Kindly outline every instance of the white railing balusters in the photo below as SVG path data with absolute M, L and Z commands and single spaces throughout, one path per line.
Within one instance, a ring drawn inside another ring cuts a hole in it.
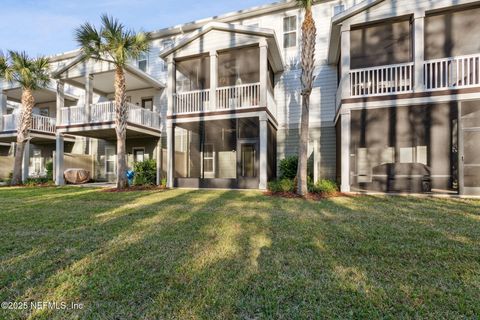
M 183 113 L 200 112 L 205 110 L 209 108 L 210 94 L 210 90 L 200 90 L 178 93 L 174 93 L 174 113 Z
M 473 55 L 469 55 L 429 60 L 425 61 L 424 68 L 424 83 L 425 89 L 430 91 L 435 90 L 455 89 L 472 87 L 476 86 L 480 86 L 480 54 Z
M 391 65 L 359 69 L 354 69 L 350 71 L 350 96 L 356 97 L 386 95 L 394 93 L 402 93 L 411 92 L 413 89 L 413 73 L 414 63 L 405 63 L 401 64 Z
M 127 109 L 127 118 L 129 122 L 157 129 L 160 129 L 160 116 L 158 113 L 144 109 L 137 105 L 128 102 L 126 103 Z M 101 102 L 91 105 L 91 118 L 90 123 L 110 122 L 115 120 L 116 114 L 115 101 L 107 101 L 105 102 Z M 85 108 L 76 106 L 77 107 L 68 107 L 62 108 L 62 124 L 66 125 L 73 124 L 86 123 Z
M 217 88 L 217 109 L 236 109 L 241 108 L 254 107 L 259 105 L 260 83 L 254 83 L 252 84 L 237 85 L 235 86 L 221 87 Z
M 31 130 L 51 133 L 55 133 L 56 127 L 56 122 L 54 118 L 33 114 L 32 119 Z M 20 114 L 15 113 L 13 114 L 4 115 L 2 119 L 4 126 L 4 131 L 13 131 L 17 130 L 21 120 Z
M 247 84 L 234 86 L 222 87 L 217 88 L 216 93 L 216 105 L 210 105 L 210 90 L 200 90 L 177 93 L 174 94 L 174 103 L 173 112 L 174 114 L 187 113 L 192 113 L 208 111 L 244 108 L 251 107 L 255 107 L 259 105 L 260 95 L 260 83 L 255 83 L 251 84 Z

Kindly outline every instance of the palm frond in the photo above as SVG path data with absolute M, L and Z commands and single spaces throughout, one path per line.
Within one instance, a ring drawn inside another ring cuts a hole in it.
M 310 9 L 312 5 L 314 0 L 296 0 L 297 4 L 298 5 L 303 8 Z
M 102 53 L 102 43 L 101 34 L 99 30 L 97 30 L 95 26 L 87 22 L 86 22 L 75 30 L 75 39 L 78 44 L 86 57 L 89 58 L 100 56 Z
M 101 17 L 101 26 L 98 30 L 92 25 L 88 23 L 81 25 L 76 31 L 76 40 L 84 53 L 86 58 L 93 58 L 110 61 L 121 67 L 125 66 L 129 59 L 137 59 L 143 52 L 148 52 L 151 39 L 151 34 L 142 32 L 136 33 L 132 30 L 128 30 L 119 20 L 104 13 Z
M 25 89 L 29 89 L 34 90 L 48 86 L 50 81 L 49 66 L 49 61 L 46 57 L 30 58 L 27 53 L 23 51 L 22 52 L 14 51 L 9 51 L 8 54 L 9 58 L 4 70 L 4 78 L 10 82 L 15 82 L 21 85 Z

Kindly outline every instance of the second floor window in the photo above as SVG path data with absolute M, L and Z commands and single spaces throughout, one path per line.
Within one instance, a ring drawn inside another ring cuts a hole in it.
M 141 53 L 137 60 L 137 64 L 138 68 L 145 72 L 147 71 L 148 65 L 148 58 L 146 53 Z
M 283 30 L 284 34 L 283 39 L 283 47 L 286 48 L 296 47 L 297 37 L 297 17 L 295 16 L 288 16 L 290 17 L 285 17 L 283 20 Z

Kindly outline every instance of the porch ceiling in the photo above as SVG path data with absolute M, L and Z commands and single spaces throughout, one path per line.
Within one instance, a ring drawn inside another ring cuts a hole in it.
M 89 125 L 77 125 L 79 126 L 72 125 L 60 130 L 68 134 L 106 140 L 116 140 L 116 135 L 115 128 L 113 122 L 109 123 L 96 125 L 95 124 Z M 127 125 L 127 132 L 126 130 L 127 139 L 138 138 L 160 137 L 160 131 L 149 129 L 151 128 L 139 128 L 133 125 Z
M 114 92 L 115 70 L 110 70 L 110 71 L 94 74 L 93 81 L 93 87 L 95 91 L 105 94 L 109 94 Z M 143 89 L 152 88 L 152 83 L 146 80 L 126 71 L 125 77 L 127 90 L 136 90 Z M 72 78 L 66 79 L 66 82 L 78 87 L 85 87 L 85 76 L 79 76 Z
M 103 59 L 99 60 L 85 60 L 83 54 L 80 54 L 68 64 L 53 72 L 52 75 L 55 78 L 61 79 L 75 86 L 84 87 L 87 74 L 93 75 L 93 88 L 98 92 L 108 94 L 114 92 L 114 85 L 115 65 L 111 62 Z M 125 71 L 127 90 L 134 90 L 150 88 L 161 89 L 165 87 L 165 84 L 131 64 L 126 64 Z
M 35 90 L 33 94 L 36 103 L 40 103 L 51 102 L 56 101 L 56 90 L 51 88 L 45 88 L 43 89 Z M 7 96 L 7 99 L 12 101 L 19 102 L 21 101 L 22 89 L 19 87 L 13 87 L 4 91 Z M 78 97 L 69 94 L 65 94 L 65 99 L 74 102 L 78 101 Z
M 36 144 L 42 144 L 55 143 L 55 138 L 56 140 L 55 134 L 51 134 L 32 131 L 30 134 L 31 139 L 30 140 L 31 143 Z M 9 131 L 7 132 L 1 132 L 0 135 L 0 143 L 7 143 L 16 142 L 17 136 L 17 132 L 15 131 Z M 65 137 L 65 141 L 75 141 L 75 137 L 69 135 Z

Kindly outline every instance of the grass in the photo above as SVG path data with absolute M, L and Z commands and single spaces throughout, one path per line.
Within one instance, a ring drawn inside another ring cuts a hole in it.
M 107 193 L 93 189 L 67 187 L 63 188 L 0 188 L 0 301 L 44 301 L 83 303 L 82 310 L 0 310 L 0 319 L 32 318 L 37 319 L 138 319 L 171 318 L 182 319 L 275 318 L 279 319 L 344 318 L 479 318 L 480 311 L 480 200 L 471 200 L 368 196 L 335 198 L 318 202 L 265 196 L 259 192 L 178 190 Z

